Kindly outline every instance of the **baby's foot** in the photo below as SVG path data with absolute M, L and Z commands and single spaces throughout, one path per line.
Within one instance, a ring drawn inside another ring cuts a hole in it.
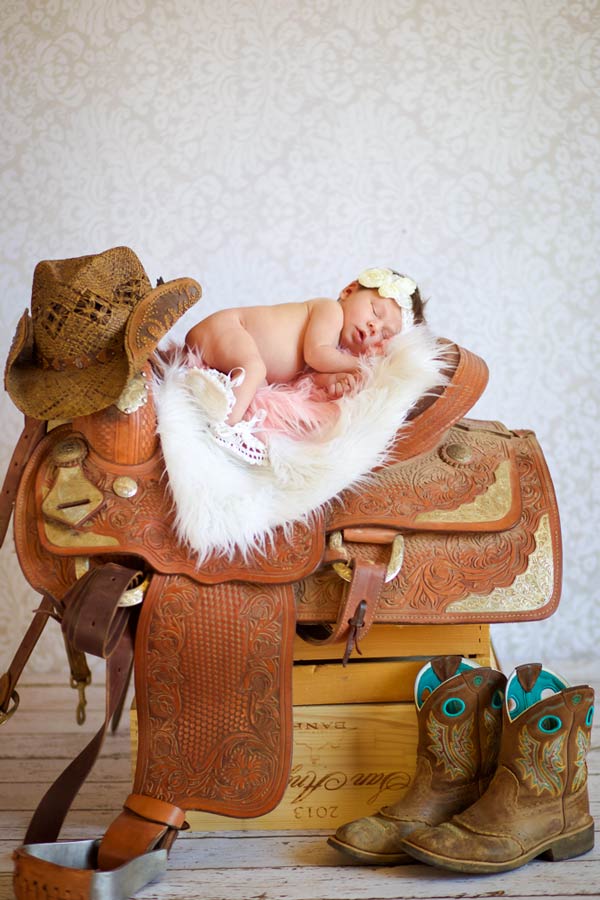
M 210 430 L 217 443 L 235 455 L 252 465 L 265 465 L 268 460 L 268 452 L 266 444 L 254 434 L 254 429 L 260 426 L 264 418 L 264 410 L 249 420 L 242 420 L 234 425 L 229 425 L 224 422 L 210 424 Z

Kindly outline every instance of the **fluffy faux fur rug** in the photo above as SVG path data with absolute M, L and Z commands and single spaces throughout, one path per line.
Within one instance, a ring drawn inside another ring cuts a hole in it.
M 169 481 L 176 508 L 176 526 L 179 538 L 197 554 L 199 566 L 213 551 L 231 556 L 237 545 L 243 554 L 262 549 L 275 527 L 307 517 L 349 485 L 356 487 L 372 468 L 385 460 L 386 452 L 411 407 L 427 392 L 444 381 L 440 348 L 432 334 L 422 325 L 402 333 L 390 342 L 387 355 L 366 361 L 363 387 L 355 394 L 332 402 L 339 404 L 340 413 L 334 423 L 300 440 L 278 432 L 268 434 L 270 462 L 267 466 L 252 466 L 236 458 L 216 443 L 207 428 L 206 417 L 182 382 L 186 367 L 181 356 L 167 365 L 154 387 L 159 430 Z

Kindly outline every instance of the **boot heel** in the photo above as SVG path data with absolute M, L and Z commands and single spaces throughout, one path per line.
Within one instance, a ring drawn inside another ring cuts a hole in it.
M 594 845 L 594 827 L 592 823 L 584 830 L 576 834 L 568 836 L 558 840 L 547 850 L 541 854 L 539 858 L 553 862 L 567 859 L 578 856 L 592 849 Z

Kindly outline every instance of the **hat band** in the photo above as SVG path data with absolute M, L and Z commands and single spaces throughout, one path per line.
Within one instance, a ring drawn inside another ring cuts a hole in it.
M 101 364 L 110 362 L 120 355 L 119 350 L 104 348 L 97 353 L 82 354 L 68 358 L 62 357 L 48 357 L 38 353 L 37 360 L 40 367 L 45 370 L 64 371 L 68 369 L 86 369 L 96 364 Z

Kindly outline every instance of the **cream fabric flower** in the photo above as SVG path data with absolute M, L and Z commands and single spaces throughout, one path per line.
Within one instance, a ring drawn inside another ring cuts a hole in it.
M 380 296 L 392 299 L 403 309 L 412 310 L 412 295 L 417 287 L 417 283 L 407 276 L 398 275 L 388 268 L 370 268 L 362 272 L 358 277 L 358 281 L 363 287 L 377 289 Z

